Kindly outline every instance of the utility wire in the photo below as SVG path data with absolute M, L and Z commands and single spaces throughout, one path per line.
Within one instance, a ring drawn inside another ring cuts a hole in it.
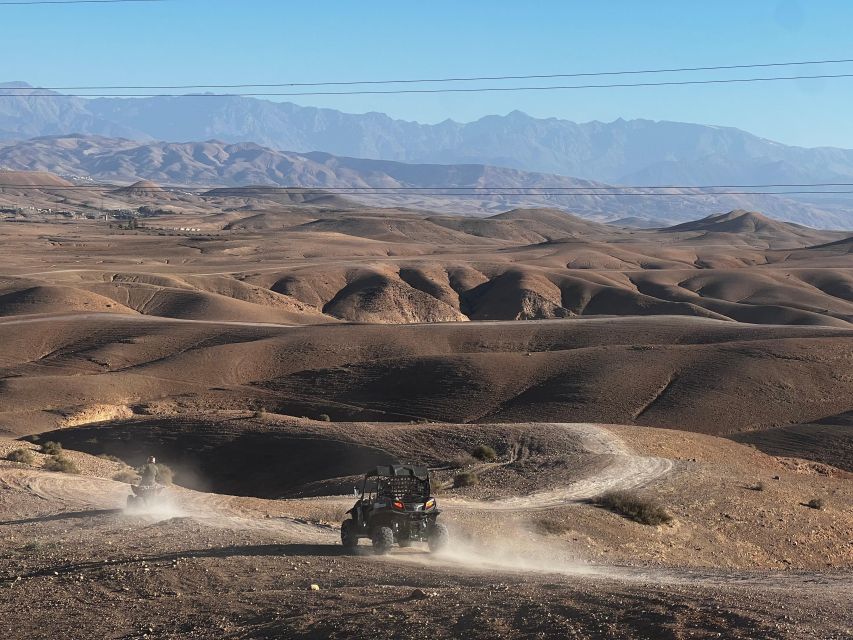
M 835 59 L 747 64 L 628 70 L 547 74 L 454 77 L 434 78 L 364 80 L 346 81 L 298 82 L 226 84 L 133 85 L 49 86 L 37 88 L 44 90 L 64 91 L 71 90 L 154 90 L 193 89 L 225 89 L 256 88 L 336 86 L 432 83 L 543 79 L 655 74 L 668 73 L 760 68 L 853 63 L 852 59 Z M 28 88 L 9 88 L 15 91 L 24 91 Z
M 108 93 L 86 94 L 36 93 L 23 94 L 5 93 L 6 89 L 0 88 L 0 97 L 97 98 L 121 97 L 128 98 L 163 97 L 186 98 L 248 97 L 285 97 L 318 96 L 376 95 L 463 93 L 568 90 L 647 87 L 728 84 L 815 79 L 836 79 L 853 77 L 853 72 L 844 74 L 831 74 L 761 77 L 652 82 L 543 86 L 446 88 L 342 91 L 302 92 L 246 92 L 224 93 L 193 93 L 189 94 L 173 93 Z
M 812 188 L 827 187 L 853 187 L 853 182 L 783 183 L 698 185 L 637 185 L 603 186 L 584 185 L 580 186 L 495 187 L 487 186 L 394 186 L 385 187 L 355 186 L 333 187 L 294 185 L 289 186 L 269 185 L 254 185 L 230 187 L 167 187 L 163 186 L 149 187 L 139 187 L 102 184 L 82 185 L 18 184 L 0 182 L 0 188 L 23 190 L 32 189 L 43 189 L 52 191 L 75 190 L 104 190 L 115 191 L 124 190 L 147 191 L 152 192 L 166 190 L 197 192 L 215 189 L 233 191 L 259 192 L 303 190 L 319 192 L 379 192 L 384 193 L 414 191 L 450 191 L 495 192 L 507 193 L 512 192 L 541 193 L 545 195 L 555 193 L 585 191 L 627 191 L 673 189 L 687 190 L 726 189 Z M 827 191 L 814 191 L 819 194 Z
M 686 193 L 593 191 L 579 192 L 527 192 L 523 190 L 509 191 L 471 191 L 446 193 L 437 190 L 433 192 L 416 192 L 421 196 L 443 196 L 447 197 L 470 196 L 490 197 L 498 196 L 584 196 L 619 197 L 699 197 L 733 195 L 778 195 L 811 194 L 853 194 L 853 190 L 819 190 L 753 191 L 711 191 Z M 355 190 L 348 191 L 340 189 L 333 191 L 321 188 L 281 187 L 281 191 L 286 193 L 288 189 L 294 189 L 301 195 L 398 195 L 407 192 L 395 190 L 386 191 L 378 190 L 373 191 Z M 192 190 L 202 192 L 220 190 L 239 191 L 241 188 L 225 187 L 213 187 L 205 190 Z M 219 194 L 224 197 L 253 197 L 252 193 L 234 194 Z M 46 187 L 44 191 L 62 191 L 59 187 Z M 142 188 L 141 192 L 153 192 L 155 190 Z M 190 190 L 186 189 L 176 188 L 177 192 Z M 18 191 L 27 188 L 13 187 Z M 247 192 L 251 190 L 243 187 L 243 191 Z M 109 189 L 115 192 L 115 186 Z M 254 197 L 262 197 L 262 193 Z
M 40 5 L 65 5 L 88 4 L 107 4 L 130 3 L 141 3 L 164 2 L 171 0 L 32 0 L 28 1 L 0 1 L 0 6 L 17 6 Z

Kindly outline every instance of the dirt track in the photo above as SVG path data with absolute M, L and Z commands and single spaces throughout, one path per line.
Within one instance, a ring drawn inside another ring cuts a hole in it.
M 64 637 L 230 637 L 351 637 L 368 631 L 376 637 L 421 637 L 419 621 L 442 620 L 435 637 L 514 637 L 518 635 L 631 638 L 692 637 L 846 638 L 852 630 L 847 604 L 853 595 L 850 572 L 792 572 L 689 570 L 600 565 L 586 562 L 572 550 L 528 533 L 472 540 L 461 538 L 448 553 L 436 557 L 418 549 L 398 550 L 386 558 L 375 558 L 366 546 L 355 556 L 343 556 L 335 528 L 294 517 L 278 502 L 173 489 L 171 503 L 159 512 L 144 515 L 124 514 L 121 508 L 128 486 L 102 478 L 62 475 L 4 465 L 0 470 L 3 546 L 0 586 L 9 596 L 0 607 L 11 638 Z M 541 510 L 573 502 L 605 489 L 634 487 L 656 481 L 672 468 L 672 460 L 635 455 L 608 429 L 586 424 L 562 426 L 575 434 L 584 447 L 611 460 L 600 471 L 565 488 L 496 503 L 444 500 L 448 510 L 495 519 L 494 509 Z M 100 612 L 97 619 L 78 618 L 95 605 Z M 321 585 L 320 593 L 308 590 L 310 582 Z M 38 539 L 38 548 L 23 543 Z M 418 588 L 424 595 L 410 596 Z
M 606 465 L 597 473 L 567 485 L 521 497 L 514 497 L 485 502 L 450 501 L 451 508 L 457 507 L 481 510 L 540 510 L 580 502 L 609 491 L 634 489 L 650 483 L 668 473 L 673 468 L 673 461 L 664 458 L 641 456 L 634 453 L 614 434 L 598 425 L 587 423 L 563 423 L 554 425 L 567 430 L 575 436 L 582 448 L 589 453 L 609 457 Z

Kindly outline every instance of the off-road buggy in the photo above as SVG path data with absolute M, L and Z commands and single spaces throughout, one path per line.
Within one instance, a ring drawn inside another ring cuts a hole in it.
M 431 495 L 428 470 L 424 467 L 405 465 L 391 465 L 377 467 L 367 472 L 361 487 L 361 497 L 348 512 L 351 517 L 342 523 L 341 538 L 343 546 L 348 549 L 355 549 L 360 538 L 370 538 L 375 551 L 380 554 L 387 553 L 395 543 L 405 548 L 417 541 L 427 542 L 431 551 L 436 551 L 444 547 L 449 541 L 447 528 L 436 521 L 439 512 L 435 498 Z

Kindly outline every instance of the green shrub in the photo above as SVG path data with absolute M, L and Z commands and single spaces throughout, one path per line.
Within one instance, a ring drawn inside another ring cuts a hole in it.
M 131 469 L 127 468 L 120 471 L 113 476 L 113 480 L 129 484 L 135 484 L 138 480 L 139 477 L 137 473 Z
M 453 479 L 453 484 L 454 488 L 473 486 L 479 483 L 479 479 L 476 473 L 468 471 L 464 471 L 455 475 Z
M 805 504 L 809 507 L 813 509 L 820 510 L 824 508 L 824 503 L 822 499 L 818 498 L 814 498 Z
M 24 448 L 19 448 L 12 451 L 6 456 L 7 460 L 28 465 L 32 465 L 35 460 L 35 456 L 31 450 Z
M 45 470 L 50 471 L 74 474 L 80 473 L 79 470 L 73 461 L 66 457 L 60 454 L 56 455 L 52 455 L 45 463 L 43 467 Z
M 625 491 L 611 491 L 592 500 L 594 504 L 603 507 L 641 524 L 656 525 L 667 523 L 672 520 L 672 516 L 662 507 L 633 493 Z
M 41 444 L 41 453 L 54 456 L 61 455 L 63 450 L 62 445 L 58 443 L 53 441 L 48 441 Z
M 497 459 L 497 454 L 494 448 L 487 445 L 481 444 L 476 447 L 470 454 L 475 458 L 485 462 L 491 462 Z

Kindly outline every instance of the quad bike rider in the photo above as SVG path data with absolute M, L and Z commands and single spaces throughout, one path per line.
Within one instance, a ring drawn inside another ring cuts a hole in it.
M 130 486 L 134 494 L 127 497 L 127 507 L 146 506 L 150 506 L 157 498 L 165 487 L 159 483 L 159 470 L 156 464 L 156 458 L 153 456 L 149 456 L 146 463 L 139 470 L 140 479 L 138 484 Z
M 406 465 L 377 466 L 366 474 L 362 484 L 360 498 L 348 512 L 352 516 L 341 524 L 341 539 L 344 547 L 351 550 L 355 548 L 362 537 L 371 539 L 374 550 L 380 554 L 387 553 L 395 543 L 406 548 L 418 540 L 427 542 L 431 551 L 438 551 L 449 542 L 447 527 L 437 522 L 438 510 L 435 498 L 431 495 L 428 471 L 425 467 Z

